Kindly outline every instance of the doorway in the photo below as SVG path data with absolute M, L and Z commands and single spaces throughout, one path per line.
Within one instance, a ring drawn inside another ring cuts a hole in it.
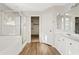
M 78 34 L 79 34 L 79 17 L 75 17 L 75 33 Z
M 31 42 L 39 42 L 39 16 L 32 16 L 31 19 Z

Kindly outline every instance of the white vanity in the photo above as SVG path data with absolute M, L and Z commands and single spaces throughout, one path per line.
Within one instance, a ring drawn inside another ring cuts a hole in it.
M 60 13 L 57 17 L 57 30 L 55 30 L 55 47 L 59 50 L 61 54 L 66 55 L 79 55 L 79 33 L 77 32 L 79 32 L 78 28 L 79 28 L 78 24 L 79 22 L 78 23 L 79 18 L 78 20 L 79 14 L 79 6 L 78 6 L 74 8 L 73 8 L 67 12 L 61 15 Z M 76 20 L 77 18 L 77 22 Z
M 77 38 L 76 35 L 72 34 L 74 35 L 70 34 L 69 34 L 57 31 L 56 34 L 55 41 L 55 45 L 58 50 L 58 52 L 59 50 L 61 54 L 68 55 L 75 55 L 79 54 L 79 35 Z M 75 37 L 75 38 L 74 39 L 74 37 Z

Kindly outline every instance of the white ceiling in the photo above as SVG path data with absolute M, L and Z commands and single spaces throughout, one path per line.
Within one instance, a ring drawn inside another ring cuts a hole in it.
M 50 7 L 57 5 L 59 6 L 60 5 L 65 5 L 65 3 L 5 3 L 5 5 L 12 9 L 16 11 L 42 11 Z
M 78 14 L 79 16 L 79 6 L 78 6 L 74 8 L 73 8 L 66 13 L 73 14 L 77 15 Z
M 9 7 L 2 3 L 0 3 L 0 11 L 3 10 L 11 10 Z

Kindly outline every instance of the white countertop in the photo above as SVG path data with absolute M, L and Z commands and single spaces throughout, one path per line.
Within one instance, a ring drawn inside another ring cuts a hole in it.
M 60 30 L 56 30 L 55 33 L 66 37 L 79 42 L 79 35 L 78 34 L 68 33 Z

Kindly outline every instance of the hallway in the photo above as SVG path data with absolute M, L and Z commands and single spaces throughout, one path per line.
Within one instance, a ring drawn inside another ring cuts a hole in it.
M 6 3 L 0 3 L 0 55 L 79 55 L 79 12 L 78 14 L 79 10 L 79 4 L 77 3 L 33 3 L 35 4 L 31 3 L 12 3 L 14 4 Z M 77 8 L 74 8 L 75 7 Z
M 60 53 L 55 49 L 57 48 L 55 48 L 50 45 L 44 43 L 40 43 L 38 39 L 38 36 L 32 36 L 32 42 L 25 45 L 24 49 L 21 51 L 19 55 L 60 55 Z

